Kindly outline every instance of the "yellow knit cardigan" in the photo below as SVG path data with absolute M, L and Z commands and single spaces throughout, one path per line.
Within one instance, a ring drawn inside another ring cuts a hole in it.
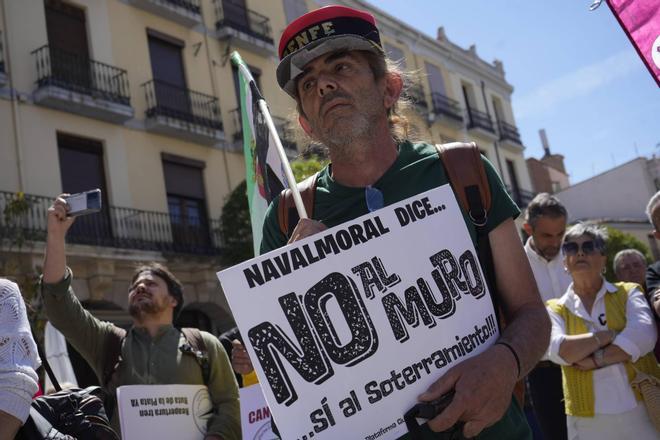
M 583 371 L 571 366 L 562 366 L 563 386 L 565 401 L 565 410 L 568 415 L 583 417 L 593 417 L 595 404 L 593 381 L 593 371 Z M 605 298 L 606 321 L 609 329 L 619 332 L 626 327 L 626 306 L 629 293 L 635 288 L 640 288 L 636 283 L 614 283 L 618 291 L 611 293 L 606 293 Z M 567 335 L 577 335 L 587 333 L 587 328 L 583 320 L 569 311 L 563 304 L 559 304 L 557 298 L 547 302 L 549 308 L 562 317 L 565 323 Z M 635 376 L 635 368 L 653 376 L 660 378 L 660 367 L 652 351 L 640 357 L 636 363 L 624 362 L 629 381 L 633 380 Z M 641 400 L 640 392 L 634 391 L 637 401 Z

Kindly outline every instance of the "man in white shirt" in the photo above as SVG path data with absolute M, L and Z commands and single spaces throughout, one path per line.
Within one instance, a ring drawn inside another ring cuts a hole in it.
M 559 298 L 564 294 L 572 281 L 565 269 L 561 249 L 562 240 L 566 229 L 567 211 L 558 199 L 547 193 L 540 193 L 530 203 L 526 211 L 524 229 L 529 236 L 524 248 L 534 275 L 540 294 L 544 302 L 550 299 Z M 562 386 L 561 370 L 558 365 L 548 361 L 542 361 L 528 375 L 529 388 L 534 411 L 545 440 L 563 440 L 567 438 Z

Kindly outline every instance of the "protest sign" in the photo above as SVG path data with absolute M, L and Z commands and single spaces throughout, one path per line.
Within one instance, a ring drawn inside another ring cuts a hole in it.
M 239 389 L 240 399 L 242 438 L 245 440 L 275 440 L 280 439 L 272 432 L 270 411 L 259 384 L 256 384 L 251 386 Z
M 402 415 L 416 403 L 418 395 L 454 365 L 483 351 L 497 339 L 498 333 L 492 302 L 461 212 L 449 185 L 444 185 L 217 273 L 253 362 L 269 407 L 284 439 L 395 439 L 407 432 Z
M 211 400 L 207 388 L 202 385 L 130 385 L 118 387 L 117 392 L 117 400 L 119 412 L 122 440 L 152 438 L 203 439 L 212 410 Z

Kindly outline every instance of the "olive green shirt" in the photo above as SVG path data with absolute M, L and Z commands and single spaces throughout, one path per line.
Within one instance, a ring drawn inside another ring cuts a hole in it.
M 184 335 L 171 324 L 160 327 L 157 336 L 152 339 L 145 329 L 133 327 L 128 330 L 121 352 L 122 360 L 118 373 L 119 385 L 175 384 L 194 385 L 204 384 L 201 367 L 194 356 L 182 353 L 179 347 L 186 342 Z M 107 342 L 113 331 L 114 324 L 98 320 L 82 307 L 71 287 L 72 272 L 68 268 L 64 279 L 56 284 L 41 283 L 41 290 L 47 316 L 54 327 L 58 329 L 91 366 L 101 384 L 106 363 Z M 217 338 L 206 332 L 201 333 L 208 353 L 210 374 L 207 385 L 213 406 L 213 414 L 207 425 L 207 434 L 217 434 L 225 440 L 241 439 L 241 430 L 238 388 L 227 354 Z M 112 425 L 118 431 L 118 411 L 114 411 Z

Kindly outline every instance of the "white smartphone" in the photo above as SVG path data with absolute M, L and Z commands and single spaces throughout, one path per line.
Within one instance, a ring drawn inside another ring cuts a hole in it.
M 102 207 L 101 192 L 100 188 L 91 190 L 71 195 L 64 197 L 70 209 L 67 213 L 67 216 L 71 217 L 94 213 L 100 211 Z

